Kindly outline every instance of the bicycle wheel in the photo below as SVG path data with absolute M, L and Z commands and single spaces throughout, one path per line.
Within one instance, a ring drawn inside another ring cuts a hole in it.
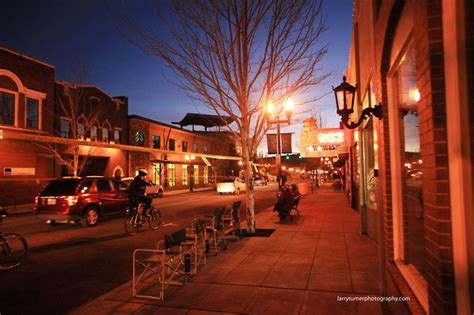
M 148 219 L 149 225 L 151 229 L 156 230 L 160 227 L 161 223 L 161 213 L 159 209 L 156 209 L 152 207 L 148 210 Z
M 26 241 L 21 235 L 15 234 L 4 234 L 3 239 L 0 239 L 1 252 L 0 253 L 0 270 L 10 270 L 18 267 L 21 263 L 26 257 L 28 250 L 28 246 Z
M 127 213 L 125 220 L 124 225 L 126 233 L 127 233 L 132 236 L 136 234 L 137 234 L 138 230 L 139 230 L 138 213 L 139 212 L 134 211 Z

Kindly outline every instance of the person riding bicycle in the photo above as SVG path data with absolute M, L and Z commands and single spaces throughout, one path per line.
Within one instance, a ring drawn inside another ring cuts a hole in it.
M 129 202 L 132 207 L 138 207 L 139 203 L 143 203 L 144 207 L 142 211 L 144 210 L 146 214 L 146 211 L 150 208 L 153 199 L 149 196 L 145 195 L 146 187 L 153 185 L 149 182 L 145 180 L 148 173 L 146 169 L 139 169 L 138 174 L 131 183 L 129 187 Z M 140 215 L 141 218 L 141 212 Z

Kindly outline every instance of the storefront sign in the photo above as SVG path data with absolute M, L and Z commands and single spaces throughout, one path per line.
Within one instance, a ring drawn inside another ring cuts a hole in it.
M 35 174 L 35 168 L 21 168 L 5 167 L 3 172 L 4 176 L 34 176 Z
M 320 144 L 340 144 L 344 143 L 344 133 L 343 131 L 339 131 L 337 132 L 320 132 L 318 135 L 318 140 Z
M 332 157 L 338 155 L 338 148 L 342 146 L 347 146 L 346 131 L 338 128 L 317 128 L 314 126 L 311 128 L 306 128 L 301 135 L 300 144 L 300 152 L 303 157 Z

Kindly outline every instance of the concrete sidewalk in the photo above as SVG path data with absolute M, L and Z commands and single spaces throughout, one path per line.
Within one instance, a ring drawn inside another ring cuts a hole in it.
M 247 237 L 230 244 L 227 250 L 219 253 L 216 257 L 209 257 L 207 265 L 201 267 L 196 275 L 184 287 L 173 287 L 167 291 L 164 302 L 133 298 L 131 281 L 75 310 L 73 314 L 196 314 L 223 313 L 260 314 L 383 314 L 381 304 L 377 302 L 348 302 L 338 301 L 337 297 L 362 296 L 378 296 L 377 250 L 373 242 L 359 233 L 359 213 L 350 209 L 343 193 L 330 190 L 328 187 L 322 187 L 312 195 L 303 196 L 299 207 L 301 216 L 280 223 L 276 214 L 269 209 L 257 214 L 257 228 L 276 229 L 270 237 Z

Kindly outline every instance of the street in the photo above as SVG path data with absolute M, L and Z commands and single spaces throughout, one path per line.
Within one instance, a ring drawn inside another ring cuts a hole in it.
M 180 228 L 190 226 L 192 218 L 211 215 L 217 206 L 230 205 L 237 200 L 245 200 L 245 195 L 217 195 L 215 191 L 208 191 L 166 196 L 161 199 L 155 199 L 153 205 L 161 210 L 164 225 L 158 231 L 152 231 L 146 226 L 135 236 L 125 235 L 122 215 L 102 220 L 96 228 L 86 228 L 78 224 L 72 225 L 51 226 L 35 218 L 33 214 L 26 214 L 9 217 L 1 225 L 2 232 L 13 232 L 23 235 L 28 242 L 30 249 L 25 263 L 15 270 L 0 273 L 0 314 L 63 314 L 122 284 L 131 279 L 132 253 L 135 248 L 154 248 L 157 241 L 162 239 L 164 234 L 175 231 Z M 256 188 L 256 212 L 261 211 L 275 202 L 276 194 L 276 184 Z M 241 208 L 241 219 L 245 221 L 244 204 Z

